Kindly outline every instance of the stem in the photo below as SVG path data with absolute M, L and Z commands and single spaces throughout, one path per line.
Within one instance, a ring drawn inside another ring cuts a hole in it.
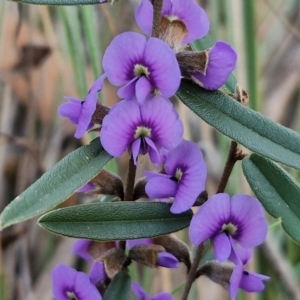
M 153 8 L 153 16 L 152 33 L 152 37 L 157 37 L 158 39 L 160 31 L 161 15 L 162 10 L 163 0 L 152 0 Z
M 197 248 L 196 254 L 193 261 L 191 268 L 188 274 L 187 280 L 184 289 L 183 294 L 181 298 L 181 300 L 186 300 L 190 291 L 192 285 L 195 279 L 195 278 L 197 271 L 198 266 L 203 254 L 204 247 L 203 244 L 200 244 Z
M 134 188 L 136 172 L 136 166 L 133 159 L 132 154 L 129 160 L 129 163 L 127 177 L 125 193 L 124 201 L 132 201 L 133 199 Z
M 232 171 L 235 164 L 237 160 L 239 160 L 238 156 L 237 155 L 237 143 L 234 141 L 232 141 L 231 144 L 227 158 L 227 159 L 223 173 L 218 186 L 216 193 L 223 193 L 227 184 Z

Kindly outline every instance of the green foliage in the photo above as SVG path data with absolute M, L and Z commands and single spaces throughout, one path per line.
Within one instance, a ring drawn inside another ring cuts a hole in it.
M 295 168 L 300 169 L 300 136 L 298 133 L 270 120 L 258 113 L 242 105 L 229 96 L 219 91 L 208 91 L 188 81 L 183 81 L 177 95 L 181 101 L 205 121 L 225 135 L 231 138 L 251 150 L 274 160 Z
M 20 195 L 13 200 L 4 210 L 0 216 L 0 226 L 4 227 L 24 221 L 41 214 L 45 213 L 64 201 L 78 189 L 97 175 L 100 171 L 112 157 L 101 147 L 99 137 L 90 143 L 90 145 L 81 147 L 71 153 L 60 161 Z
M 300 187 L 287 172 L 269 160 L 253 153 L 250 157 L 243 160 L 242 165 L 244 174 L 254 193 L 261 202 L 270 215 L 274 217 L 282 220 L 282 225 L 285 231 L 296 241 L 300 244 L 300 234 L 299 230 L 300 226 Z
M 159 236 L 174 232 L 189 226 L 193 214 L 191 210 L 180 214 L 172 214 L 170 211 L 170 205 L 165 203 L 151 202 L 119 202 L 111 203 L 96 203 L 84 205 L 79 205 L 67 208 L 58 209 L 46 214 L 39 219 L 39 225 L 50 231 L 61 235 L 78 238 L 83 238 L 102 241 L 110 241 L 142 238 Z
M 46 5 L 80 5 L 95 4 L 99 4 L 100 1 L 98 0 L 13 0 L 11 1 L 18 2 L 31 4 Z
M 109 285 L 104 295 L 103 300 L 113 300 L 117 299 L 128 300 L 130 296 L 131 284 L 131 280 L 130 276 L 126 273 L 124 272 L 119 272 L 113 279 Z

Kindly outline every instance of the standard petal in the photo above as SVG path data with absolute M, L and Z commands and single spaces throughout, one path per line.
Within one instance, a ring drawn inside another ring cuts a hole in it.
M 91 255 L 88 251 L 89 248 L 92 242 L 92 241 L 84 239 L 78 239 L 74 244 L 72 249 L 72 253 L 76 254 L 77 255 L 85 260 L 90 262 L 94 260 L 93 259 Z
M 143 76 L 139 78 L 135 86 L 135 92 L 136 98 L 139 104 L 142 105 L 144 102 L 146 98 L 150 93 L 152 89 L 152 86 L 148 79 L 144 76 Z
M 153 19 L 153 6 L 149 0 L 142 0 L 140 4 L 137 8 L 135 12 L 135 18 L 137 23 L 144 33 L 145 33 L 149 36 L 151 35 Z
M 148 68 L 150 73 L 149 78 L 152 83 L 153 83 L 153 87 L 158 89 L 161 93 L 164 98 L 168 98 L 174 95 L 178 89 L 180 84 L 181 78 L 181 74 L 175 53 L 173 51 L 166 43 L 159 39 L 155 38 L 150 38 L 147 42 L 144 55 L 145 64 Z
M 265 240 L 267 233 L 268 225 L 264 216 L 264 211 L 261 205 L 257 199 L 251 196 L 247 195 L 234 195 L 231 200 L 231 217 L 234 222 L 237 226 L 238 230 L 232 237 L 241 244 L 241 246 L 248 248 L 252 248 L 259 245 Z
M 165 198 L 172 197 L 176 194 L 177 184 L 177 183 L 169 178 L 170 177 L 163 174 L 159 174 L 158 172 L 157 177 L 154 177 L 150 179 L 149 179 L 146 185 L 145 190 L 147 194 L 150 198 Z
M 244 290 L 248 292 L 259 292 L 263 290 L 264 290 L 265 286 L 263 282 L 263 280 L 268 280 L 271 278 L 269 277 L 264 275 L 246 271 L 244 271 L 241 279 L 239 287 Z
M 81 105 L 82 100 L 80 99 L 70 97 L 66 97 L 64 98 L 70 102 L 66 103 L 65 103 L 59 106 L 58 108 L 58 112 L 60 116 L 69 118 L 72 124 L 78 124 L 82 108 L 82 103 Z
M 103 120 L 102 129 L 101 127 L 100 136 L 101 142 L 105 150 L 110 154 L 117 157 L 122 155 L 129 145 L 131 145 L 135 139 L 134 138 L 136 128 L 136 124 L 141 124 L 141 118 L 139 106 L 136 101 L 127 101 L 123 100 L 113 106 L 113 107 L 105 117 Z
M 178 0 L 173 0 L 173 15 L 177 17 L 184 22 L 187 28 L 188 33 L 183 40 L 183 44 L 187 44 L 192 42 L 197 39 L 204 37 L 208 33 L 209 29 L 209 20 L 207 15 L 205 11 L 197 4 L 196 4 L 194 0 L 184 0 L 186 1 Z
M 223 262 L 228 259 L 229 255 L 230 257 L 231 249 L 231 244 L 229 239 L 227 235 L 223 232 L 221 233 L 216 235 L 213 239 L 215 256 L 215 259 L 221 262 Z
M 172 9 L 173 5 L 172 4 L 172 0 L 165 0 L 163 1 L 162 14 L 164 16 L 171 16 L 172 14 Z
M 190 239 L 195 245 L 199 245 L 209 238 L 212 238 L 222 230 L 222 225 L 228 221 L 230 216 L 230 199 L 229 195 L 224 193 L 220 193 L 213 196 L 209 199 L 200 207 L 198 211 L 193 217 L 190 226 L 189 233 Z
M 173 107 L 172 102 L 161 97 L 150 96 L 140 108 L 143 121 L 145 126 L 151 127 L 151 139 L 159 150 L 161 148 L 169 149 L 169 150 L 174 148 L 178 145 L 182 138 L 183 131 L 183 127 L 182 123 Z
M 141 299 L 144 300 L 151 300 L 150 298 L 145 291 L 137 282 L 133 281 L 131 283 L 131 288 L 139 300 Z
M 125 84 L 129 81 L 134 77 L 134 64 L 143 62 L 144 51 L 146 44 L 146 40 L 144 36 L 140 34 L 131 32 L 125 32 L 115 37 L 111 43 L 107 48 L 104 54 L 103 61 L 103 68 L 106 74 L 109 81 L 114 85 L 119 86 Z
M 193 73 L 191 77 L 197 80 L 195 81 L 199 81 L 201 85 L 203 85 L 205 89 L 212 90 L 216 90 L 225 84 L 229 76 L 236 67 L 237 55 L 234 49 L 227 43 L 222 41 L 217 41 L 209 52 L 209 60 L 207 69 L 205 75 L 200 73 Z

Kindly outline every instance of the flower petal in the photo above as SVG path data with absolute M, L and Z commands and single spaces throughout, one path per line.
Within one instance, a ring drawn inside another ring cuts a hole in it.
M 149 36 L 151 36 L 153 19 L 153 6 L 149 0 L 142 0 L 140 4 L 138 6 L 135 12 L 135 18 L 137 23 L 144 33 L 145 33 Z
M 144 300 L 151 300 L 150 298 L 145 291 L 137 282 L 133 281 L 131 283 L 131 288 L 139 300 L 141 299 Z
M 164 174 L 157 173 L 157 176 L 150 179 L 148 181 L 145 187 L 145 190 L 147 194 L 150 198 L 165 198 L 174 196 L 176 194 L 177 184 L 177 183 L 169 178 L 171 177 Z M 144 174 L 147 176 L 147 173 Z
M 172 300 L 173 298 L 171 294 L 167 293 L 160 293 L 156 295 L 151 298 L 151 300 Z
M 227 235 L 223 232 L 221 233 L 216 235 L 213 239 L 215 255 L 215 260 L 217 260 L 221 262 L 223 262 L 229 258 L 231 251 L 231 244 L 229 239 Z
M 89 91 L 89 93 L 93 91 L 100 92 L 102 90 L 104 81 L 107 76 L 105 73 L 102 75 L 94 82 Z
M 100 135 L 101 142 L 105 150 L 110 154 L 117 157 L 121 156 L 128 146 L 132 144 L 134 140 L 134 136 L 136 128 L 136 124 L 141 124 L 141 117 L 139 105 L 136 101 L 127 101 L 123 100 L 113 106 L 107 115 L 104 117 L 101 130 Z
M 209 29 L 209 20 L 207 15 L 205 11 L 197 4 L 196 4 L 194 0 L 184 0 L 186 1 L 178 0 L 173 0 L 173 7 L 172 14 L 177 17 L 184 22 L 187 28 L 188 33 L 183 40 L 183 44 L 187 44 L 192 42 L 197 39 L 204 37 L 208 33 Z
M 264 285 L 263 280 L 268 280 L 271 278 L 269 277 L 264 275 L 246 271 L 244 271 L 239 285 L 240 288 L 248 292 L 259 292 L 263 290 L 264 290 L 265 286 Z
M 145 64 L 149 70 L 150 73 L 149 78 L 152 83 L 153 83 L 153 87 L 158 89 L 161 93 L 164 98 L 168 98 L 174 95 L 179 87 L 181 79 L 181 74 L 175 53 L 173 51 L 166 43 L 161 40 L 157 38 L 150 38 L 147 42 L 145 49 L 144 56 Z
M 58 112 L 60 116 L 69 118 L 71 122 L 72 123 L 77 125 L 78 123 L 82 108 L 82 100 L 80 99 L 69 97 L 63 97 L 70 102 L 66 103 L 65 103 L 59 106 L 58 108 Z
M 120 86 L 126 83 L 135 77 L 134 72 L 134 64 L 143 62 L 144 51 L 146 44 L 146 40 L 144 36 L 140 34 L 131 32 L 125 32 L 115 37 L 111 43 L 107 48 L 104 54 L 103 61 L 103 68 L 106 74 L 109 81 L 116 86 Z
M 134 160 L 134 163 L 136 166 L 137 162 L 138 156 L 140 152 L 141 143 L 141 139 L 139 138 L 133 142 L 131 147 L 133 160 Z
M 150 93 L 152 89 L 152 86 L 148 79 L 144 76 L 143 76 L 139 78 L 135 86 L 135 94 L 138 102 L 141 106 L 143 104 L 146 98 Z
M 76 254 L 77 255 L 85 260 L 90 262 L 94 260 L 93 259 L 91 255 L 88 251 L 89 248 L 92 242 L 92 241 L 84 239 L 78 239 L 74 244 L 72 249 L 72 253 Z
M 107 277 L 105 270 L 104 264 L 105 263 L 96 261 L 93 265 L 90 271 L 89 276 L 91 283 L 95 285 L 106 279 Z
M 159 252 L 158 255 L 156 265 L 168 268 L 177 268 L 178 266 L 178 260 L 175 256 L 170 253 L 166 252 Z
M 95 189 L 95 187 L 93 183 L 91 182 L 89 182 L 87 183 L 76 191 L 78 193 L 90 192 L 91 191 Z
M 131 80 L 125 85 L 118 90 L 118 93 L 117 93 L 120 98 L 127 100 L 132 100 L 134 98 L 135 94 L 135 88 L 136 82 L 139 78 L 140 77 L 135 77 Z
M 229 219 L 230 215 L 230 196 L 224 193 L 220 193 L 213 196 L 209 199 L 200 207 L 198 211 L 193 217 L 190 226 L 189 233 L 190 239 L 195 245 L 199 245 L 209 238 L 212 238 L 221 231 L 223 223 Z
M 264 211 L 259 201 L 255 198 L 251 196 L 247 195 L 234 195 L 231 200 L 231 217 L 236 225 L 237 225 L 238 229 L 235 235 L 232 237 L 241 244 L 241 246 L 248 248 L 252 248 L 259 245 L 265 240 L 267 233 L 268 225 L 264 216 Z
M 227 43 L 222 41 L 217 41 L 209 52 L 209 60 L 207 69 L 205 75 L 198 72 L 192 74 L 192 78 L 197 82 L 199 81 L 202 86 L 206 89 L 211 90 L 218 90 L 221 86 L 225 84 L 229 76 L 235 68 L 236 66 L 237 55 L 234 49 Z
M 232 273 L 232 274 L 230 278 L 230 284 L 228 288 L 230 296 L 231 296 L 231 300 L 235 300 L 238 292 L 238 290 L 242 276 L 243 272 L 243 266 L 240 264 L 236 265 L 235 266 Z

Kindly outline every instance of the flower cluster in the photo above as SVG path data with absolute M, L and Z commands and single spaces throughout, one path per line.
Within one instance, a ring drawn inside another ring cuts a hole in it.
M 145 35 L 131 32 L 124 32 L 114 38 L 106 50 L 102 62 L 104 74 L 95 81 L 84 100 L 65 97 L 70 102 L 60 105 L 59 114 L 70 119 L 72 123 L 77 125 L 75 137 L 80 138 L 96 124 L 100 126 L 100 141 L 105 150 L 114 157 L 119 157 L 128 151 L 130 158 L 137 167 L 140 155 L 148 155 L 152 163 L 159 168 L 159 172 L 145 171 L 145 177 L 141 182 L 142 190 L 141 195 L 131 199 L 146 198 L 170 203 L 170 211 L 175 214 L 183 213 L 195 205 L 205 190 L 207 171 L 202 153 L 196 144 L 183 138 L 183 125 L 178 114 L 169 98 L 175 95 L 183 78 L 193 81 L 206 89 L 212 90 L 219 89 L 226 81 L 236 65 L 237 55 L 231 46 L 223 41 L 217 41 L 212 48 L 201 51 L 194 51 L 191 43 L 207 34 L 209 29 L 209 22 L 205 11 L 192 0 L 164 0 L 160 20 L 158 38 L 151 36 L 152 25 L 154 16 L 151 0 L 141 0 L 136 10 L 136 21 Z M 235 299 L 239 287 L 249 291 L 260 291 L 264 287 L 262 281 L 269 277 L 245 271 L 244 266 L 249 259 L 248 252 L 264 241 L 267 231 L 267 226 L 260 203 L 253 197 L 246 195 L 236 195 L 231 198 L 228 194 L 220 193 L 213 196 L 202 205 L 191 221 L 189 235 L 194 245 L 199 246 L 209 239 L 213 242 L 216 260 L 221 263 L 228 260 L 236 265 L 231 271 L 228 288 L 231 298 Z M 190 266 L 189 250 L 174 238 L 165 237 L 161 239 L 133 242 L 127 241 L 129 255 L 116 242 L 104 251 L 95 252 L 94 242 L 83 240 L 76 243 L 73 252 L 93 264 L 89 276 L 70 268 L 60 265 L 53 270 L 54 296 L 58 299 L 100 299 L 99 287 L 107 278 L 111 279 L 133 260 L 150 267 L 162 266 L 176 269 L 178 262 L 184 262 L 189 270 Z M 80 189 L 79 192 L 89 192 L 97 190 L 101 193 L 115 195 L 124 200 L 122 180 L 104 172 Z M 121 100 L 111 108 L 98 103 L 98 93 L 102 90 L 105 79 L 118 88 L 117 95 Z M 139 299 L 173 299 L 170 294 L 162 293 L 151 298 L 137 283 L 133 282 L 132 289 Z M 65 272 L 71 275 L 64 278 L 58 272 Z M 208 277 L 214 277 L 203 271 Z M 101 183 L 102 178 L 106 184 Z

